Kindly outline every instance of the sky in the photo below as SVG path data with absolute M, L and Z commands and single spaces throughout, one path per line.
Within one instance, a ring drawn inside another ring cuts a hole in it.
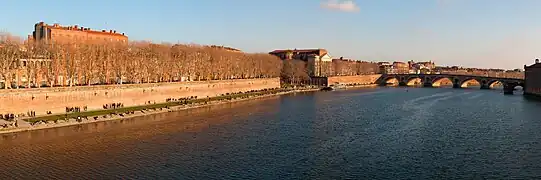
M 522 67 L 526 64 L 532 64 L 535 58 L 541 58 L 541 17 L 541 0 L 289 0 L 129 0 L 97 0 L 85 1 L 63 0 L 46 1 L 26 0 L 0 0 L 0 30 L 24 37 L 32 33 L 34 24 L 42 20 L 48 24 L 59 23 L 63 25 L 76 25 L 98 29 L 113 29 L 127 34 L 131 40 L 147 40 L 157 42 L 209 44 L 230 46 L 248 52 L 267 52 L 278 49 L 326 48 L 331 56 L 370 61 L 433 61 L 439 65 L 455 65 L 467 67 L 513 69 Z

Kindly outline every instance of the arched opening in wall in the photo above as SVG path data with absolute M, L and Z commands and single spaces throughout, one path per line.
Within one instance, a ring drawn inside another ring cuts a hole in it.
M 451 88 L 453 87 L 453 83 L 450 78 L 445 77 L 442 77 L 434 79 L 433 83 L 432 81 L 432 86 L 435 87 Z
M 502 82 L 498 81 L 492 81 L 488 83 L 490 89 L 502 89 L 504 88 L 504 84 Z
M 423 84 L 423 82 L 421 78 L 417 77 L 414 77 L 407 80 L 407 86 L 422 86 Z
M 385 80 L 385 85 L 388 86 L 398 86 L 399 84 L 399 80 L 397 78 L 391 77 L 393 78 L 389 78 Z
M 462 80 L 461 86 L 460 84 L 461 88 L 475 88 L 479 89 L 481 86 L 481 82 L 477 81 L 479 80 L 473 79 L 467 79 L 463 81 Z
M 520 85 L 518 85 L 514 87 L 514 92 L 512 93 L 517 94 L 523 94 L 524 92 L 524 87 Z

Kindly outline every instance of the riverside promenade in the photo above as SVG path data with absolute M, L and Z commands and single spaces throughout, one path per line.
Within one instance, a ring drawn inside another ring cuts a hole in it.
M 107 111 L 92 111 L 76 113 L 69 113 L 64 115 L 54 115 L 23 119 L 16 119 L 12 121 L 0 120 L 0 125 L 5 125 L 0 128 L 0 134 L 21 132 L 34 130 L 45 129 L 69 126 L 106 121 L 117 120 L 140 116 L 144 116 L 153 114 L 170 112 L 183 110 L 227 103 L 249 100 L 293 93 L 314 91 L 318 91 L 320 88 L 277 88 L 275 89 L 256 90 L 244 93 L 229 94 L 212 98 L 194 99 L 179 101 L 170 101 L 165 103 L 149 104 L 141 106 L 135 106 L 109 110 Z
M 4 94 L 0 95 L 0 100 L 8 101 L 8 104 L 0 104 L 0 112 L 4 114 L 12 112 L 19 112 L 14 119 L 0 118 L 0 134 L 75 125 L 96 122 L 114 120 L 159 113 L 175 111 L 212 105 L 299 92 L 320 90 L 318 86 L 313 86 L 301 88 L 283 88 L 279 78 L 264 78 L 262 79 L 249 79 L 171 83 L 114 85 L 106 86 L 95 86 L 77 87 L 3 90 Z M 362 75 L 356 76 L 327 77 L 327 84 L 341 84 L 351 87 L 371 87 L 376 86 L 375 81 L 382 75 Z
M 259 78 L 257 79 L 246 79 L 224 80 L 201 81 L 138 84 L 110 85 L 88 86 L 64 87 L 44 88 L 16 89 L 0 90 L 0 114 L 13 114 L 19 116 L 28 116 L 28 112 L 32 111 L 35 112 L 35 116 L 41 116 L 53 114 L 64 114 L 71 108 L 78 109 L 82 111 L 86 108 L 87 111 L 101 110 L 108 104 L 119 103 L 126 107 L 131 106 L 139 106 L 148 104 L 148 102 L 163 103 L 169 98 L 177 99 L 183 97 L 215 97 L 223 94 L 244 92 L 256 90 L 280 88 L 280 78 Z

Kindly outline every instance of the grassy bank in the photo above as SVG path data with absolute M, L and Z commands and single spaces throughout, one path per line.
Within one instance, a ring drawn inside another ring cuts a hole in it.
M 201 105 L 208 104 L 212 102 L 227 101 L 242 99 L 246 99 L 259 96 L 276 94 L 289 92 L 292 91 L 301 90 L 303 89 L 281 88 L 276 89 L 264 89 L 262 90 L 233 93 L 222 94 L 221 96 L 202 98 L 193 97 L 162 103 L 150 104 L 138 106 L 125 107 L 113 109 L 108 109 L 89 111 L 79 112 L 75 112 L 63 114 L 57 114 L 53 115 L 29 118 L 23 120 L 32 124 L 38 122 L 42 121 L 46 122 L 53 121 L 73 119 L 77 119 L 79 117 L 83 118 L 88 117 L 88 118 L 93 117 L 114 114 L 126 114 L 132 112 L 138 111 L 153 110 L 174 107 L 180 106 L 197 105 Z

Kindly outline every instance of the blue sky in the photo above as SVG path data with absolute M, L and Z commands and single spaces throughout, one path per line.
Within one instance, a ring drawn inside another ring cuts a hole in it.
M 31 33 L 34 23 L 41 21 L 51 24 L 57 22 L 63 25 L 75 24 L 96 29 L 114 29 L 127 34 L 131 40 L 151 40 L 157 42 L 212 44 L 231 46 L 249 52 L 266 52 L 276 49 L 299 48 L 327 48 L 332 56 L 376 61 L 415 60 L 434 60 L 437 64 L 489 68 L 522 68 L 524 64 L 531 64 L 535 58 L 541 57 L 541 17 L 541 0 L 355 0 L 351 1 L 327 0 L 154 0 L 109 1 L 103 0 L 82 1 L 66 0 L 43 1 L 29 0 L 2 0 L 0 7 L 0 31 L 7 31 L 16 35 L 23 36 Z

